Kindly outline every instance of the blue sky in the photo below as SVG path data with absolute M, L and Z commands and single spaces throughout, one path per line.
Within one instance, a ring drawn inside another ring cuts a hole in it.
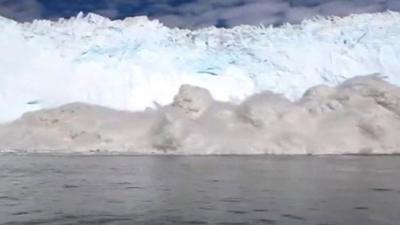
M 343 16 L 353 13 L 378 12 L 387 10 L 400 11 L 400 0 L 0 0 L 0 15 L 20 21 L 29 21 L 42 18 L 51 19 L 56 19 L 62 17 L 70 17 L 76 15 L 79 11 L 88 12 L 92 12 L 115 19 L 123 18 L 129 16 L 146 15 L 152 18 L 157 18 L 165 24 L 172 27 L 198 28 L 213 25 L 221 27 L 230 27 L 242 24 L 281 24 L 287 22 L 295 23 L 307 18 L 311 18 L 317 15 L 330 16 L 330 15 Z

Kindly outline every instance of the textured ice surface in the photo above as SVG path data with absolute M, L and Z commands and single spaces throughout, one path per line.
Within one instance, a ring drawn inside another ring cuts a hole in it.
M 375 76 L 353 78 L 335 87 L 321 85 L 311 88 L 298 101 L 292 102 L 280 95 L 267 91 L 253 95 L 238 105 L 224 102 L 215 101 L 206 89 L 187 85 L 181 87 L 172 104 L 139 112 L 118 111 L 103 107 L 79 103 L 70 104 L 56 108 L 27 113 L 20 119 L 5 125 L 0 125 L 0 153 L 5 151 L 20 152 L 48 152 L 52 153 L 73 152 L 89 153 L 94 152 L 108 153 L 113 152 L 139 154 L 345 154 L 387 154 L 400 153 L 400 88 L 384 81 Z
M 400 85 L 400 13 L 388 12 L 387 13 L 355 15 L 344 18 L 322 18 L 304 22 L 300 25 L 286 25 L 280 28 L 249 26 L 242 26 L 229 29 L 208 28 L 194 31 L 168 28 L 157 21 L 150 21 L 144 17 L 139 17 L 113 21 L 93 14 L 55 22 L 43 20 L 30 23 L 20 23 L 0 17 L 0 110 L 0 123 L 18 118 L 25 112 L 77 101 L 96 104 L 123 110 L 139 110 L 154 106 L 154 102 L 164 105 L 171 102 L 174 95 L 182 84 L 191 84 L 208 89 L 217 100 L 229 101 L 233 102 L 241 100 L 250 95 L 265 90 L 283 94 L 291 99 L 296 99 L 309 87 L 320 84 L 335 84 L 349 77 L 374 73 L 384 74 L 390 82 Z

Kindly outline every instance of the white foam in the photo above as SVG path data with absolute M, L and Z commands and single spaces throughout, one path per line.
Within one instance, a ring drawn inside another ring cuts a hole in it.
M 154 20 L 150 21 L 145 17 L 139 17 L 113 21 L 94 14 L 53 22 L 44 20 L 31 23 L 20 23 L 0 17 L 0 92 L 0 122 L 10 121 L 21 116 L 24 112 L 61 105 L 66 103 L 79 101 L 127 110 L 139 110 L 153 106 L 154 102 L 166 104 L 171 102 L 175 93 L 182 84 L 190 84 L 207 88 L 217 100 L 228 101 L 239 101 L 252 94 L 264 90 L 269 90 L 283 94 L 292 99 L 298 98 L 307 88 L 319 84 L 336 84 L 345 79 L 358 75 L 376 73 L 384 74 L 391 83 L 400 84 L 400 20 L 400 14 L 392 11 L 387 13 L 355 15 L 343 18 L 323 18 L 305 21 L 300 25 L 286 25 L 280 28 L 249 26 L 241 26 L 230 29 L 208 28 L 194 31 L 169 28 Z

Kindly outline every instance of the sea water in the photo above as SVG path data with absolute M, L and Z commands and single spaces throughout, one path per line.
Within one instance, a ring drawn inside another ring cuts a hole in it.
M 400 220 L 400 158 L 396 156 L 378 156 L 374 157 L 356 156 L 302 157 L 286 156 L 282 157 L 274 156 L 215 156 L 193 157 L 165 156 L 45 156 L 41 155 L 29 156 L 1 155 L 0 160 L 0 224 L 114 224 L 147 224 L 151 225 L 164 224 L 268 224 L 347 225 L 398 225 Z

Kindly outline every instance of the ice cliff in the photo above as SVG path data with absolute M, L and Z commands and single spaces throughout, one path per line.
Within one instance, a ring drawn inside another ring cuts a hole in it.
M 400 153 L 400 88 L 384 81 L 377 76 L 355 77 L 335 87 L 321 85 L 310 88 L 298 101 L 291 101 L 283 96 L 267 91 L 253 95 L 238 105 L 214 100 L 211 94 L 205 89 L 184 84 L 170 105 L 138 112 L 119 111 L 103 107 L 81 103 L 74 103 L 55 108 L 26 113 L 22 118 L 10 123 L 0 126 L 0 152 L 15 152 L 19 153 L 32 152 L 59 153 L 117 153 L 140 154 L 387 154 Z
M 149 21 L 145 16 L 112 21 L 94 14 L 82 15 L 69 19 L 64 19 L 54 22 L 43 20 L 30 23 L 20 23 L 0 17 L 0 122 L 9 122 L 20 117 L 25 112 L 49 108 L 72 102 L 82 102 L 104 106 L 120 110 L 142 110 L 148 107 L 157 107 L 170 103 L 179 87 L 183 84 L 195 85 L 207 89 L 216 100 L 237 103 L 253 94 L 267 90 L 282 94 L 291 100 L 297 100 L 308 87 L 322 84 L 335 85 L 344 80 L 359 75 L 378 73 L 384 74 L 391 83 L 400 84 L 400 14 L 391 11 L 387 13 L 355 15 L 343 18 L 319 18 L 303 22 L 299 25 L 285 25 L 279 28 L 256 26 L 241 26 L 230 29 L 209 28 L 198 30 L 186 30 L 169 28 L 156 21 Z M 242 106 L 245 119 L 255 126 L 264 126 L 266 122 L 263 118 L 252 118 L 250 112 L 267 109 Z M 270 96 L 271 101 L 276 101 L 277 110 L 284 110 L 289 104 L 286 99 L 281 99 Z M 166 117 L 163 121 L 165 125 L 161 132 L 168 132 L 168 127 L 181 126 L 170 122 L 171 118 Z M 159 145 L 163 146 L 165 135 L 160 134 Z M 258 97 L 254 96 L 247 101 L 258 101 Z M 133 119 L 133 124 L 142 122 Z M 109 110 L 99 108 L 100 112 Z M 175 145 L 171 139 L 171 146 Z

